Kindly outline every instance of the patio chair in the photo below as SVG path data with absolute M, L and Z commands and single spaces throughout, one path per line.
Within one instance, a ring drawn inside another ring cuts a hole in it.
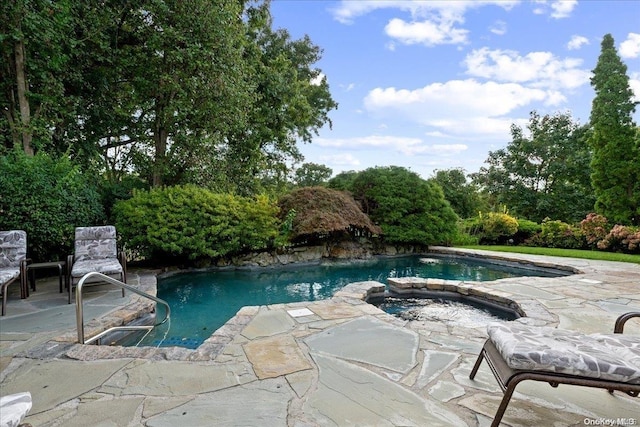
M 73 289 L 83 276 L 91 272 L 97 272 L 118 279 L 126 284 L 126 258 L 123 253 L 117 251 L 116 230 L 114 226 L 81 227 L 77 227 L 75 231 L 74 254 L 68 256 L 67 261 L 68 281 L 68 303 L 71 304 Z M 123 297 L 125 291 L 121 289 Z
M 632 312 L 621 315 L 616 321 L 613 334 L 582 334 L 570 331 L 546 327 L 531 327 L 520 324 L 495 324 L 488 327 L 489 338 L 485 343 L 470 374 L 470 379 L 474 379 L 482 360 L 486 360 L 504 394 L 493 421 L 492 427 L 499 425 L 517 384 L 525 380 L 548 382 L 553 387 L 563 384 L 602 388 L 612 392 L 618 390 L 636 398 L 640 391 L 640 335 L 621 335 L 626 321 L 635 317 L 640 317 L 640 312 Z
M 28 289 L 26 285 L 26 265 L 28 261 L 26 257 L 27 251 L 27 235 L 25 231 L 19 230 L 12 230 L 8 231 L 0 231 L 0 293 L 2 296 L 1 316 L 6 315 L 7 291 L 8 286 L 20 279 L 20 294 L 22 299 L 28 297 Z

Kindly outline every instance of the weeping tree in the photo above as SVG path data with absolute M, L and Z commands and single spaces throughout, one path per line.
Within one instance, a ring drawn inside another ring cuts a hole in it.
M 295 243 L 314 243 L 320 241 L 335 241 L 350 240 L 360 237 L 370 237 L 381 234 L 381 229 L 372 223 L 369 217 L 363 213 L 359 206 L 349 194 L 345 192 L 318 186 L 298 188 L 281 197 L 278 203 L 280 208 L 280 219 L 288 234 L 291 241 Z
M 633 92 L 630 88 L 626 65 L 622 62 L 616 50 L 613 37 L 607 33 L 601 44 L 601 52 L 591 79 L 591 84 L 595 91 L 590 118 L 590 122 L 592 131 L 589 140 L 593 153 L 591 164 L 591 178 L 596 197 L 595 207 L 597 212 L 612 220 L 624 224 L 640 225 L 640 140 L 637 136 L 637 128 L 632 118 L 637 103 L 633 101 Z

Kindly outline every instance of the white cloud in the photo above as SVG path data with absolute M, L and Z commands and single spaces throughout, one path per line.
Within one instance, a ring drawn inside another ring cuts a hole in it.
M 418 138 L 400 137 L 373 135 L 371 136 L 347 138 L 339 138 L 335 139 L 319 138 L 314 139 L 314 144 L 325 147 L 348 149 L 365 149 L 385 147 L 394 147 L 399 150 L 405 150 L 412 146 L 420 145 L 423 141 Z
M 358 166 L 361 164 L 360 160 L 356 158 L 352 155 L 347 153 L 341 154 L 336 154 L 325 156 L 320 156 L 320 160 L 324 163 L 337 166 L 347 166 L 352 167 Z
M 467 150 L 468 146 L 464 144 L 426 144 L 419 138 L 385 135 L 386 136 L 374 135 L 369 136 L 348 138 L 338 138 L 334 139 L 320 138 L 314 140 L 314 144 L 322 147 L 345 150 L 370 150 L 375 149 L 392 150 L 406 156 L 419 155 L 450 156 L 459 154 Z M 347 156 L 353 160 L 352 156 L 346 154 L 343 156 L 331 156 L 333 161 Z
M 620 44 L 619 52 L 622 58 L 635 58 L 640 56 L 640 34 L 636 33 L 629 33 L 626 40 Z
M 577 35 L 573 35 L 570 40 L 567 44 L 567 49 L 570 50 L 575 50 L 579 49 L 584 45 L 588 45 L 589 41 L 586 37 Z
M 356 85 L 354 84 L 356 83 L 350 83 L 348 84 L 340 84 L 339 87 L 346 92 L 348 92 L 354 89 Z
M 549 5 L 551 10 L 550 13 L 551 17 L 556 19 L 560 19 L 569 17 L 576 6 L 577 6 L 578 2 L 577 0 L 555 0 L 550 2 L 550 3 L 545 0 L 534 0 L 533 3 L 537 6 L 533 9 L 533 13 L 540 15 L 548 13 L 549 9 L 547 6 Z
M 405 44 L 423 44 L 430 46 L 441 44 L 455 44 L 466 43 L 468 31 L 463 29 L 453 27 L 453 22 L 433 22 L 429 21 L 415 22 L 407 22 L 398 18 L 394 18 L 385 26 L 385 31 L 388 36 L 397 40 Z
M 483 0 L 433 1 L 389 1 L 385 0 L 369 1 L 361 0 L 359 1 L 342 1 L 338 7 L 332 9 L 333 17 L 340 22 L 350 24 L 356 18 L 379 9 L 393 9 L 410 13 L 411 19 L 407 20 L 396 17 L 390 20 L 385 27 L 385 31 L 388 36 L 402 43 L 409 44 L 424 44 L 430 46 L 440 44 L 455 44 L 466 43 L 468 30 L 459 27 L 464 21 L 464 15 L 470 9 L 491 5 L 501 7 L 507 11 L 519 2 L 515 0 Z M 394 50 L 395 44 L 387 45 L 390 50 Z
M 365 15 L 378 9 L 396 9 L 410 13 L 414 17 L 422 17 L 434 14 L 434 12 L 444 16 L 462 16 L 468 9 L 491 5 L 499 6 L 506 10 L 509 10 L 521 1 L 517 0 L 459 0 L 455 1 L 393 0 L 344 0 L 340 2 L 339 6 L 331 10 L 335 19 L 342 23 L 351 24 L 356 17 Z
M 495 22 L 494 22 L 492 26 L 489 28 L 490 32 L 491 32 L 497 35 L 502 35 L 506 34 L 507 30 L 507 24 L 503 21 L 499 20 Z
M 425 134 L 435 139 L 443 136 L 458 138 L 463 136 L 465 143 L 483 139 L 502 140 L 509 138 L 511 124 L 516 123 L 526 123 L 526 119 L 514 118 L 510 116 L 517 109 L 539 103 L 555 107 L 565 101 L 564 95 L 557 91 L 528 87 L 517 83 L 479 82 L 474 79 L 454 80 L 443 83 L 434 83 L 414 90 L 390 88 L 377 88 L 369 92 L 364 101 L 365 108 L 373 115 L 383 119 L 399 118 L 405 121 L 413 122 L 425 127 Z M 421 144 L 406 144 L 406 152 L 420 153 L 428 151 Z
M 640 102 L 640 72 L 634 72 L 636 73 L 631 73 L 629 77 L 629 85 L 635 95 L 633 101 L 638 102 Z
M 364 101 L 368 110 L 379 110 L 388 108 L 405 110 L 409 113 L 415 109 L 415 114 L 422 114 L 421 109 L 426 107 L 431 113 L 430 117 L 452 116 L 477 115 L 492 117 L 504 115 L 519 107 L 524 106 L 534 101 L 542 102 L 548 100 L 550 96 L 555 96 L 554 93 L 535 88 L 530 88 L 514 83 L 503 83 L 491 82 L 481 83 L 473 79 L 465 80 L 452 80 L 445 83 L 434 83 L 418 89 L 413 90 L 389 88 L 376 88 L 369 92 Z
M 551 3 L 551 7 L 552 11 L 551 16 L 557 19 L 565 18 L 569 17 L 574 8 L 577 6 L 578 0 L 557 0 Z
M 532 87 L 556 90 L 573 89 L 588 83 L 590 75 L 589 71 L 578 67 L 582 65 L 582 60 L 574 58 L 559 59 L 549 52 L 531 52 L 524 56 L 520 56 L 517 52 L 508 50 L 491 50 L 485 47 L 473 51 L 466 56 L 464 63 L 467 68 L 466 74 L 477 77 L 482 77 L 488 79 L 493 79 L 503 82 L 527 83 Z
M 312 78 L 310 83 L 313 85 L 318 86 L 320 86 L 325 78 L 326 78 L 326 75 L 323 73 L 319 73 L 316 77 Z

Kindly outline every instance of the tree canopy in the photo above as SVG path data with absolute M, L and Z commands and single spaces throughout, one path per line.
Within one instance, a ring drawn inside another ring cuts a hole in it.
M 349 194 L 336 190 L 317 186 L 296 189 L 282 197 L 279 201 L 281 221 L 286 222 L 288 217 L 292 218 L 291 223 L 290 237 L 293 242 L 325 240 L 343 240 L 363 236 L 368 237 L 382 233 L 380 228 L 373 224 L 368 216 L 364 214 L 358 205 Z
M 461 167 L 447 170 L 437 170 L 434 177 L 430 179 L 436 183 L 442 188 L 445 198 L 450 204 L 452 208 L 460 218 L 469 218 L 477 215 L 479 211 L 486 210 L 486 201 L 482 199 L 478 186 L 472 182 L 468 182 L 465 172 Z
M 307 36 L 294 41 L 286 30 L 273 30 L 268 1 L 258 2 L 247 0 L 221 2 L 211 1 L 146 0 L 129 5 L 116 0 L 84 2 L 28 0 L 4 3 L 0 10 L 6 18 L 0 27 L 0 45 L 2 60 L 0 138 L 4 152 L 20 146 L 29 156 L 38 150 L 69 154 L 75 162 L 98 171 L 108 170 L 107 178 L 118 180 L 130 172 L 139 175 L 151 186 L 192 182 L 210 188 L 250 195 L 260 191 L 260 183 L 290 175 L 293 164 L 302 160 L 296 143 L 307 142 L 329 120 L 328 113 L 337 106 L 330 94 L 326 78 L 314 64 L 321 58 L 321 51 Z
M 589 179 L 589 168 L 590 154 L 586 140 L 586 129 L 578 126 L 568 113 L 558 113 L 541 117 L 535 111 L 531 113 L 526 135 L 522 128 L 514 124 L 511 128 L 512 141 L 505 148 L 490 152 L 487 161 L 488 167 L 482 167 L 478 173 L 472 175 L 474 181 L 492 196 L 498 204 L 504 205 L 516 215 L 538 222 L 548 217 L 570 222 L 578 222 L 593 209 L 593 199 Z
M 591 166 L 591 178 L 596 198 L 596 211 L 610 219 L 626 224 L 640 225 L 640 140 L 636 126 L 632 119 L 636 104 L 632 99 L 634 94 L 629 85 L 629 79 L 626 73 L 627 67 L 621 60 L 615 48 L 613 37 L 608 33 L 602 40 L 601 51 L 591 79 L 591 84 L 595 91 L 590 118 L 591 132 L 589 143 L 593 151 Z
M 393 243 L 426 245 L 447 243 L 455 236 L 457 216 L 445 199 L 441 188 L 435 183 L 425 180 L 415 173 L 403 167 L 392 166 L 370 168 L 356 174 L 353 178 L 343 176 L 329 182 L 329 186 L 340 185 L 349 185 L 348 190 L 352 193 L 355 200 L 359 202 L 364 212 L 369 215 L 373 222 L 381 227 L 386 241 Z
M 295 184 L 300 187 L 307 187 L 325 185 L 332 175 L 332 169 L 324 165 L 313 163 L 303 163 L 300 168 L 295 170 Z

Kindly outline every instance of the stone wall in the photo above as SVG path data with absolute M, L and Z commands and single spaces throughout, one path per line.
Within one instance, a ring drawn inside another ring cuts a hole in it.
M 346 242 L 327 243 L 323 245 L 285 248 L 277 251 L 252 253 L 217 261 L 217 267 L 232 266 L 244 266 L 259 267 L 283 265 L 298 263 L 307 263 L 318 262 L 325 259 L 367 259 L 379 255 L 391 256 L 426 252 L 428 247 L 416 246 L 375 245 L 370 242 L 359 242 L 352 241 Z

